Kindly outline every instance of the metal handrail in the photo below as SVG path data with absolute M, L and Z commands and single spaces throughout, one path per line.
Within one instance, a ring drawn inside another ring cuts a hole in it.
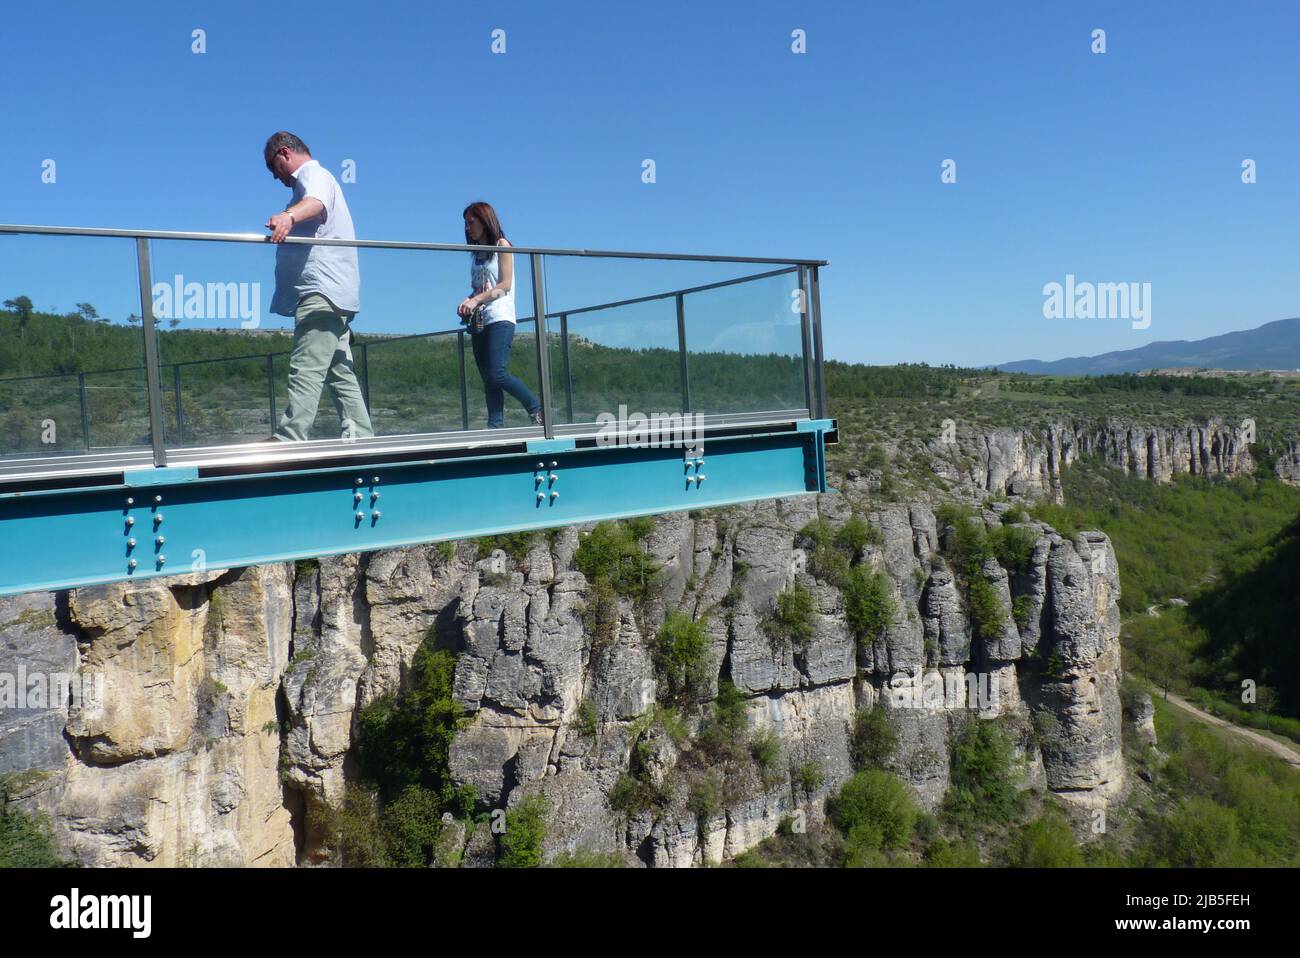
M 535 314 L 516 321 L 537 325 L 536 344 L 543 436 L 579 435 L 592 424 L 573 423 L 573 396 L 568 337 L 570 316 L 658 300 L 675 299 L 683 413 L 693 410 L 688 370 L 684 300 L 690 294 L 798 272 L 806 409 L 706 416 L 716 423 L 749 423 L 827 416 L 819 293 L 819 268 L 826 260 L 758 258 L 691 254 L 645 253 L 515 246 L 510 251 L 530 256 Z M 267 365 L 270 422 L 275 422 L 274 360 L 289 353 L 284 351 L 163 363 L 158 353 L 156 319 L 151 308 L 150 239 L 224 242 L 267 243 L 268 237 L 258 234 L 230 234 L 12 225 L 0 224 L 0 235 L 11 234 L 129 238 L 135 241 L 145 350 L 150 449 L 96 455 L 91 451 L 84 377 L 139 369 L 98 370 L 13 378 L 0 383 L 78 377 L 86 454 L 62 471 L 83 476 L 109 468 L 203 461 L 297 462 L 339 454 L 341 450 L 376 452 L 393 448 L 414 450 L 444 448 L 448 441 L 463 441 L 476 449 L 536 434 L 537 427 L 482 432 L 469 430 L 464 330 L 448 329 L 360 342 L 364 401 L 370 405 L 369 345 L 458 334 L 462 432 L 458 433 L 418 433 L 395 437 L 307 441 L 269 454 L 268 446 L 255 444 L 247 452 L 241 444 L 185 449 L 180 366 L 263 359 Z M 782 268 L 722 281 L 600 304 L 547 312 L 543 269 L 547 255 L 732 263 L 776 264 Z M 498 247 L 469 244 L 406 243 L 395 241 L 329 240 L 289 236 L 292 244 L 457 252 L 496 252 Z M 559 317 L 568 424 L 557 424 L 551 388 L 547 319 Z M 173 370 L 179 448 L 167 447 L 161 373 L 169 365 Z M 22 473 L 37 474 L 53 461 L 66 457 L 24 459 Z
M 51 235 L 69 235 L 139 239 L 257 243 L 269 243 L 269 236 L 253 233 L 211 233 L 180 231 L 130 230 L 103 228 L 38 226 L 21 224 L 0 224 L 0 233 Z M 647 259 L 690 261 L 819 266 L 829 265 L 829 260 L 798 258 L 745 257 L 719 255 L 599 250 L 511 245 L 510 251 L 515 253 L 560 256 Z M 283 242 L 292 244 L 337 246 L 363 248 L 496 253 L 499 247 L 481 245 L 298 237 L 288 236 Z

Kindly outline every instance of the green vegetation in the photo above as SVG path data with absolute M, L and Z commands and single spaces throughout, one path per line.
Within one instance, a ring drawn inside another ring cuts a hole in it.
M 1013 744 L 1011 737 L 1001 720 L 972 720 L 963 730 L 952 746 L 950 786 L 943 805 L 944 816 L 954 825 L 986 823 L 1004 824 L 1015 820 L 1023 811 L 1024 797 L 1015 784 Z
M 1015 867 L 1038 868 L 1081 867 L 1084 863 L 1083 855 L 1075 841 L 1069 824 L 1059 807 L 1053 804 L 1047 804 L 1039 818 L 1020 827 L 1016 832 L 1007 852 L 1007 864 Z
M 754 736 L 750 743 L 751 754 L 764 777 L 765 781 L 770 782 L 778 776 L 781 750 L 781 742 L 779 734 L 773 729 L 769 728 Z
M 983 863 L 981 859 L 979 848 L 973 840 L 953 841 L 938 839 L 928 846 L 925 856 L 925 863 L 928 867 L 939 868 L 972 868 L 981 867 Z
M 598 524 L 589 532 L 582 536 L 573 558 L 574 564 L 591 583 L 603 580 L 618 594 L 640 599 L 648 598 L 659 584 L 659 570 L 656 562 L 642 547 L 635 531 L 638 527 L 625 522 L 606 522 Z
M 704 622 L 694 620 L 685 612 L 675 610 L 669 614 L 654 637 L 653 654 L 659 696 L 662 701 L 685 704 L 699 699 L 708 689 L 717 667 L 710 649 L 710 639 Z
M 911 841 L 919 811 L 905 783 L 894 775 L 878 770 L 857 772 L 845 783 L 838 794 L 829 804 L 830 820 L 845 836 L 844 865 L 851 867 L 862 867 L 886 863 L 882 851 L 904 847 Z
M 1028 530 L 1002 526 L 989 533 L 982 522 L 962 507 L 954 504 L 945 504 L 935 511 L 938 524 L 943 530 L 943 553 L 950 563 L 967 604 L 973 630 L 977 638 L 996 637 L 1001 631 L 1006 610 L 997 592 L 984 574 L 984 563 L 990 559 L 1000 561 L 1003 556 L 1009 561 L 1029 565 L 1024 545 L 1030 534 Z M 1033 544 L 1029 543 L 1028 550 L 1032 555 Z
M 616 852 L 602 852 L 581 846 L 573 851 L 561 853 L 553 858 L 549 864 L 556 868 L 619 868 L 626 867 L 627 863 L 622 855 Z
M 58 854 L 51 827 L 47 817 L 43 815 L 31 815 L 10 804 L 6 795 L 0 792 L 0 868 L 64 868 L 66 864 Z
M 864 770 L 884 768 L 895 752 L 899 743 L 899 733 L 890 716 L 882 707 L 860 709 L 855 715 L 850 740 L 850 757 L 855 769 Z
M 798 582 L 787 590 L 777 595 L 773 612 L 767 622 L 768 632 L 773 639 L 792 642 L 797 649 L 803 650 L 814 636 L 815 630 L 814 620 L 815 608 L 812 594 Z
M 366 784 L 350 786 L 340 807 L 325 816 L 325 831 L 330 835 L 345 865 L 425 867 L 433 858 L 444 811 L 464 817 L 474 812 L 475 800 L 471 788 L 454 786 L 449 770 L 449 748 L 460 725 L 460 710 L 451 693 L 455 659 L 450 652 L 433 647 L 433 629 L 413 657 L 409 687 L 399 695 L 379 698 L 361 710 L 355 752 Z
M 820 763 L 813 760 L 804 764 L 799 768 L 795 777 L 799 788 L 807 795 L 812 795 L 820 789 L 824 781 L 824 774 Z
M 1110 536 L 1118 557 L 1127 661 L 1162 688 L 1185 689 L 1188 685 L 1209 688 L 1226 708 L 1242 709 L 1242 680 L 1255 682 L 1258 699 L 1243 709 L 1259 727 L 1269 727 L 1269 712 L 1300 718 L 1300 510 L 1300 491 L 1271 478 L 1204 479 L 1184 476 L 1168 486 L 1132 477 L 1092 462 L 1078 462 L 1063 474 L 1066 506 L 1038 505 L 1034 515 L 1064 531 L 1099 527 Z M 1159 606 L 1175 597 L 1190 601 L 1187 609 Z M 1153 606 L 1159 616 L 1146 615 Z
M 480 559 L 488 558 L 495 550 L 500 549 L 509 557 L 516 561 L 522 561 L 533 547 L 541 534 L 537 529 L 527 531 L 513 532 L 484 537 L 475 540 L 478 557 Z
M 1161 750 L 1168 758 L 1151 768 L 1154 799 L 1135 808 L 1136 838 L 1133 849 L 1121 857 L 1123 863 L 1141 866 L 1205 867 L 1300 866 L 1300 775 L 1271 754 L 1228 740 L 1223 732 L 1206 726 L 1156 698 L 1155 722 Z M 1111 848 L 1109 858 L 1113 861 L 1117 853 Z
M 621 622 L 618 595 L 614 588 L 607 579 L 602 577 L 591 582 L 589 586 L 587 600 L 583 613 L 584 630 L 593 648 L 597 649 L 610 647 L 617 639 Z
M 505 828 L 500 839 L 499 866 L 509 868 L 538 868 L 542 862 L 542 850 L 546 832 L 546 818 L 549 811 L 549 804 L 544 796 L 534 794 L 528 796 L 517 805 L 506 812 Z
M 844 597 L 846 620 L 859 645 L 867 645 L 882 637 L 897 611 L 887 573 L 858 564 L 851 569 L 842 591 Z
M 584 698 L 578 705 L 575 725 L 580 734 L 587 738 L 595 738 L 599 728 L 599 718 L 597 706 L 590 698 Z

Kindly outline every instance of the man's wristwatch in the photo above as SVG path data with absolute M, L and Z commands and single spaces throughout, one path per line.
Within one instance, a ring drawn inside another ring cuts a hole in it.
M 290 212 L 286 210 L 286 214 L 290 216 L 291 222 L 291 228 L 296 225 L 296 219 L 294 215 Z

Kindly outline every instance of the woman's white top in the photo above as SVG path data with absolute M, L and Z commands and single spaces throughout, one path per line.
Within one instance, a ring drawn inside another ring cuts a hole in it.
M 473 294 L 478 294 L 496 287 L 500 281 L 499 262 L 499 254 L 493 253 L 487 260 L 479 260 L 476 253 L 471 253 L 471 273 Z M 513 281 L 510 288 L 502 297 L 487 302 L 483 307 L 485 325 L 502 321 L 516 323 L 514 287 Z

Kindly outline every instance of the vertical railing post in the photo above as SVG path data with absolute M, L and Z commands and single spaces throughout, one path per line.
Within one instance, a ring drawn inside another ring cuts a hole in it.
M 814 354 L 811 328 L 812 294 L 809 279 L 809 269 L 800 265 L 798 272 L 801 303 L 800 318 L 805 404 L 810 416 L 816 416 L 814 394 L 816 379 L 814 367 Z
M 149 255 L 149 243 L 147 238 L 137 237 L 137 255 L 145 352 L 146 376 L 151 440 L 154 466 L 159 467 L 166 466 L 166 447 L 160 379 L 158 348 L 152 298 L 151 266 Z
M 812 414 L 818 418 L 826 418 L 828 414 L 828 406 L 824 364 L 823 334 L 820 307 L 819 269 L 815 264 L 810 270 L 811 304 L 812 324 L 816 379 L 816 394 L 817 408 Z
M 543 258 L 542 254 L 530 253 L 532 270 L 538 369 L 540 385 L 544 436 L 548 438 L 554 438 L 554 427 L 550 377 L 549 372 L 548 340 L 546 321 L 546 303 L 543 279 Z
M 85 379 L 85 373 L 77 373 L 80 402 L 80 406 L 84 448 L 86 452 L 90 452 L 91 446 L 90 428 Z
M 469 430 L 468 404 L 467 371 L 465 345 L 466 332 L 460 329 L 457 333 L 458 352 L 459 384 L 460 393 L 462 430 Z
M 274 354 L 269 352 L 266 356 L 266 366 L 268 394 L 268 403 L 270 428 L 273 434 L 277 427 L 276 416 L 275 390 L 274 377 Z
M 687 413 L 692 412 L 688 364 L 684 307 L 684 296 L 681 292 L 675 295 L 679 356 L 680 378 L 682 397 L 682 412 Z
M 184 427 L 180 373 L 181 365 L 178 361 L 173 367 L 174 372 L 173 381 L 174 398 L 176 410 L 175 414 L 177 427 L 177 445 L 184 446 Z
M 570 360 L 570 351 L 568 331 L 568 315 L 562 312 L 559 317 L 560 325 L 563 370 L 566 393 L 566 405 L 567 421 L 570 425 L 574 422 L 573 399 L 573 385 Z

